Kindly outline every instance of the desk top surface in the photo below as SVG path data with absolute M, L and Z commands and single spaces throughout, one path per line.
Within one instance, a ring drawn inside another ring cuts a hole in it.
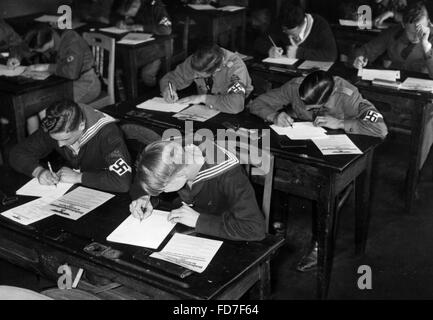
M 163 290 L 180 297 L 194 299 L 213 299 L 238 278 L 253 268 L 266 261 L 283 243 L 283 239 L 270 235 L 265 240 L 258 242 L 239 242 L 224 240 L 223 244 L 205 271 L 201 274 L 195 273 L 183 279 L 168 275 L 164 271 L 152 268 L 134 259 L 133 256 L 143 248 L 106 241 L 106 237 L 125 219 L 129 216 L 129 209 L 130 198 L 126 193 L 113 198 L 98 208 L 76 221 L 63 218 L 55 215 L 28 226 L 23 226 L 0 215 L 0 228 L 11 230 L 27 237 L 38 243 L 43 243 L 56 248 L 65 254 L 72 255 L 111 269 L 123 274 L 140 283 L 153 285 Z M 0 167 L 1 180 L 0 185 L 1 190 L 10 195 L 29 179 L 4 167 Z M 83 251 L 83 247 L 95 241 L 121 251 L 121 263 L 102 257 L 95 257 Z M 62 232 L 67 235 L 65 239 L 55 240 L 49 236 L 57 232 Z M 32 200 L 34 197 L 19 197 L 19 204 Z M 186 227 L 179 225 L 174 228 L 179 232 L 185 231 Z M 0 212 L 9 209 L 0 205 Z M 159 249 L 163 247 L 170 237 L 166 238 Z M 166 276 L 165 280 L 154 275 Z
M 10 77 L 0 76 L 0 94 L 4 93 L 17 95 L 26 93 L 55 86 L 64 84 L 70 82 L 72 86 L 72 81 L 68 79 L 59 76 L 51 75 L 47 79 L 43 80 L 35 80 L 27 78 L 20 76 L 14 77 Z

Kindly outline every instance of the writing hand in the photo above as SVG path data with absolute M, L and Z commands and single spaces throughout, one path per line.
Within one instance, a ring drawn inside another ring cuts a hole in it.
M 279 114 L 275 116 L 274 123 L 276 125 L 281 127 L 285 127 L 292 126 L 292 125 L 294 121 L 286 112 L 280 112 Z
M 174 103 L 178 101 L 179 99 L 178 95 L 175 89 L 173 87 L 173 98 L 171 95 L 169 87 L 167 86 L 164 90 L 162 94 L 165 101 L 169 103 Z
M 71 183 L 75 184 L 77 183 L 81 183 L 82 173 L 78 172 L 75 171 L 70 168 L 66 167 L 62 167 L 57 173 L 57 174 L 59 177 L 61 182 L 67 183 Z
M 45 169 L 41 171 L 37 178 L 39 183 L 42 185 L 54 185 L 58 184 L 60 180 L 58 175 L 54 174 L 56 173 L 51 173 L 50 170 Z
M 275 47 L 273 46 L 269 49 L 268 54 L 270 58 L 277 58 L 282 57 L 284 51 L 283 50 L 281 47 Z
M 140 221 L 147 218 L 151 215 L 153 211 L 153 207 L 150 200 L 150 196 L 146 195 L 139 198 L 131 202 L 129 209 L 134 218 L 139 219 Z
M 359 70 L 360 69 L 364 68 L 368 63 L 368 59 L 366 57 L 362 56 L 358 56 L 354 61 L 353 65 L 354 67 L 355 68 Z
M 198 218 L 200 214 L 196 211 L 190 207 L 184 204 L 183 206 L 177 209 L 171 211 L 169 215 L 168 216 L 168 220 L 174 223 L 180 223 L 190 227 L 195 228 L 197 223 Z

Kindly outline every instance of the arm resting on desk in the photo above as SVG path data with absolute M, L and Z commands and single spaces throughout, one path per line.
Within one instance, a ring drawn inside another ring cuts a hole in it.
M 191 57 L 188 57 L 185 61 L 177 66 L 174 70 L 169 72 L 162 77 L 160 81 L 160 89 L 162 93 L 168 86 L 168 82 L 171 82 L 174 86 L 176 90 L 181 90 L 186 88 L 191 85 L 194 79 L 194 72 L 191 66 Z

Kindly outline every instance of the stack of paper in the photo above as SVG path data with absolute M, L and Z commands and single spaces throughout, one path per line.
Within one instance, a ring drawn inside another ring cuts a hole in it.
M 49 210 L 55 214 L 69 219 L 76 220 L 98 207 L 113 197 L 114 195 L 104 192 L 83 187 L 78 187 L 72 191 L 42 208 Z
M 358 27 L 358 20 L 351 20 L 343 19 L 339 19 L 339 22 L 341 26 L 347 26 L 354 27 Z
M 223 242 L 219 241 L 196 237 L 188 235 L 176 233 L 161 251 L 151 254 L 150 257 L 156 258 L 174 263 L 199 273 L 202 273 L 207 267 L 221 246 Z
M 121 39 L 122 40 L 117 41 L 117 43 L 122 44 L 134 45 L 137 44 L 154 40 L 155 38 L 152 37 L 152 34 L 144 33 L 130 33 Z
M 326 139 L 328 136 L 325 129 L 321 127 L 316 126 L 311 122 L 294 122 L 292 126 L 286 127 L 281 127 L 274 125 L 269 126 L 278 134 L 281 135 L 285 135 L 293 140 L 297 140 L 320 139 Z
M 287 65 L 291 65 L 295 64 L 298 60 L 299 59 L 295 59 L 286 57 L 282 57 L 278 58 L 267 58 L 261 61 L 267 63 L 280 64 Z
M 217 9 L 217 10 L 233 12 L 236 11 L 243 9 L 244 9 L 244 7 L 231 5 L 226 5 L 228 6 L 221 7 Z
M 131 215 L 120 224 L 107 238 L 108 241 L 121 243 L 155 249 L 157 249 L 176 224 L 167 220 L 168 213 L 167 211 L 153 210 L 152 214 L 147 218 L 142 221 L 135 218 Z
M 216 10 L 218 9 L 213 6 L 208 4 L 188 4 L 189 7 L 196 10 Z
M 400 89 L 418 91 L 429 92 L 433 92 L 433 80 L 414 78 L 409 77 L 400 85 Z
M 394 81 L 394 82 L 398 79 L 400 79 L 400 71 L 398 70 L 389 70 L 369 69 L 362 69 L 358 70 L 358 76 L 362 78 L 362 80 L 372 81 L 376 79 L 390 81 Z
M 181 120 L 189 120 L 201 122 L 204 122 L 210 119 L 220 113 L 221 112 L 214 109 L 209 108 L 208 106 L 202 105 L 194 105 L 190 107 L 172 116 Z
M 172 112 L 176 113 L 186 108 L 190 104 L 171 103 L 167 103 L 163 98 L 159 97 L 154 98 L 146 101 L 138 105 L 137 104 L 137 108 L 141 109 L 157 111 L 166 112 Z
M 105 32 L 116 34 L 120 34 L 124 33 L 129 32 L 129 30 L 123 29 L 116 27 L 113 26 L 113 27 L 100 28 L 99 30 Z
M 312 140 L 322 153 L 324 155 L 331 155 L 354 154 L 362 154 L 362 152 L 351 140 L 347 135 L 343 134 L 341 135 L 329 135 L 327 139 L 314 139 Z
M 334 63 L 332 62 L 314 61 L 310 60 L 306 60 L 297 68 L 302 69 L 313 69 L 315 68 L 323 71 L 327 71 L 331 68 Z
M 23 66 L 19 66 L 14 68 L 13 69 L 6 66 L 7 65 L 1 65 L 0 63 L 0 76 L 14 77 L 15 76 L 21 75 L 26 69 L 27 68 Z
M 52 185 L 41 185 L 35 177 L 27 183 L 18 190 L 16 192 L 17 195 L 29 196 L 42 197 L 47 197 L 56 199 L 64 195 L 74 184 L 68 183 L 58 183 L 56 186 Z

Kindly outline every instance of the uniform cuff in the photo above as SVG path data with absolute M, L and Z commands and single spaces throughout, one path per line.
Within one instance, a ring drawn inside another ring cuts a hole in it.
M 217 96 L 213 95 L 207 94 L 205 100 L 205 104 L 209 106 L 209 107 L 213 109 L 218 109 L 216 108 L 217 98 L 218 100 Z
M 196 231 L 196 232 L 209 235 L 215 235 L 215 229 L 216 231 L 218 225 L 221 218 L 217 216 L 206 214 L 200 214 L 195 227 Z
M 344 120 L 344 128 L 345 132 L 350 134 L 354 134 L 356 133 L 356 129 L 357 121 L 359 120 Z

